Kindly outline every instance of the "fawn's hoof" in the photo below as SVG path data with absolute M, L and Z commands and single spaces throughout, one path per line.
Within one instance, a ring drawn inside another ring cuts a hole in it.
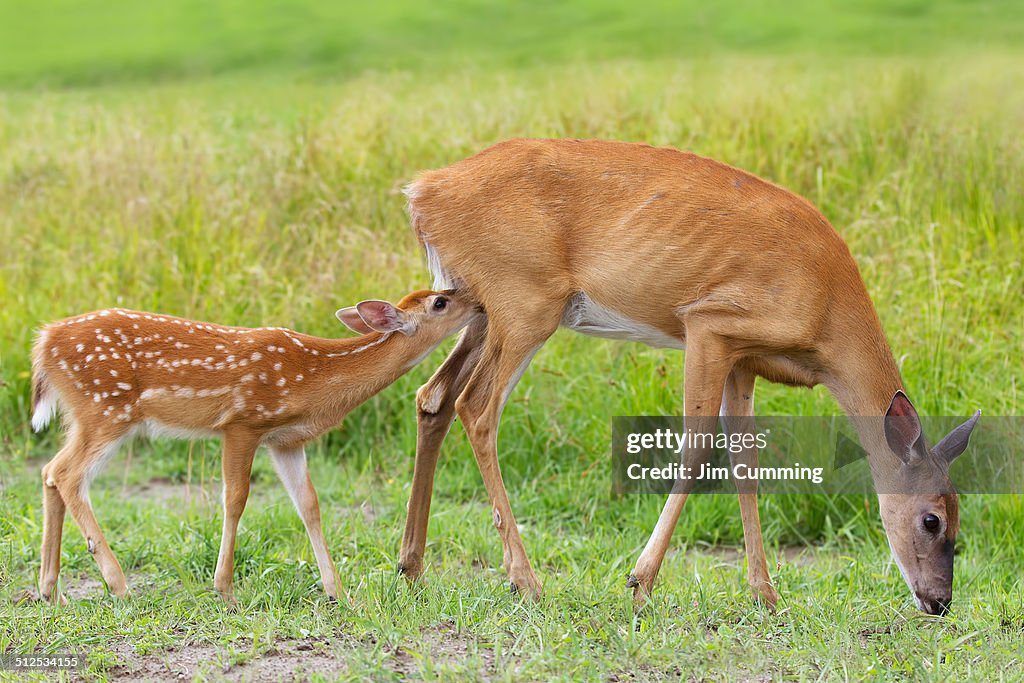
M 764 605 L 774 612 L 779 597 L 777 592 L 770 582 L 750 586 L 755 601 Z

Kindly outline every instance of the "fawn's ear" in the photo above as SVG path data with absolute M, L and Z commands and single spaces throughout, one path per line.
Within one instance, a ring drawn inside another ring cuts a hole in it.
M 367 327 L 375 331 L 386 333 L 398 331 L 407 332 L 408 321 L 405 314 L 393 305 L 385 301 L 373 300 L 368 300 L 359 303 L 355 307 L 359 316 Z
M 356 305 L 347 308 L 339 309 L 335 314 L 338 319 L 350 329 L 361 334 L 367 334 L 373 331 L 363 320 L 358 313 Z
M 890 448 L 905 464 L 917 458 L 921 454 L 918 448 L 923 445 L 921 424 L 916 410 L 902 390 L 898 390 L 895 394 L 885 415 L 884 426 L 885 437 Z

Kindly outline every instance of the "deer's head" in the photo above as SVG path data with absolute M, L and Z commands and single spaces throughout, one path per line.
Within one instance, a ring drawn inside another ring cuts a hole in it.
M 967 421 L 953 430 L 933 447 L 928 448 L 917 412 L 905 394 L 899 390 L 892 399 L 884 420 L 885 439 L 895 458 L 891 467 L 875 477 L 879 491 L 880 513 L 893 556 L 920 609 L 930 614 L 943 614 L 948 611 L 952 598 L 953 564 L 955 542 L 959 527 L 959 500 L 948 474 L 949 465 L 966 449 L 971 434 L 980 416 L 980 411 Z
M 396 305 L 381 300 L 365 300 L 354 306 L 341 309 L 336 312 L 338 319 L 351 329 L 361 334 L 367 334 L 372 332 L 389 333 L 398 332 L 406 336 L 424 336 L 423 342 L 440 341 L 464 326 L 479 312 L 479 308 L 466 292 L 455 290 L 436 291 L 422 290 L 407 295 Z

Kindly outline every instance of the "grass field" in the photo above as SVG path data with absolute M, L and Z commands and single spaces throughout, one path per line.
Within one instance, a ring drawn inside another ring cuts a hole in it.
M 500 445 L 505 482 L 546 596 L 535 606 L 508 595 L 485 492 L 462 430 L 453 428 L 438 475 L 423 585 L 411 590 L 395 574 L 415 442 L 413 393 L 443 358 L 442 350 L 353 415 L 310 453 L 330 544 L 352 604 L 327 604 L 302 527 L 264 456 L 257 459 L 253 497 L 238 536 L 238 609 L 228 610 L 211 592 L 220 526 L 217 444 L 137 443 L 93 485 L 93 505 L 134 591 L 126 603 L 107 598 L 84 541 L 69 519 L 62 557 L 70 607 L 12 603 L 8 598 L 34 586 L 41 533 L 39 467 L 58 445 L 58 431 L 30 432 L 28 354 L 34 328 L 48 319 L 117 304 L 233 324 L 290 326 L 313 334 L 342 335 L 332 311 L 366 297 L 396 298 L 429 282 L 397 190 L 420 169 L 445 165 L 494 142 L 513 136 L 604 137 L 671 145 L 716 157 L 787 186 L 816 202 L 847 240 L 860 266 L 915 402 L 925 414 L 1019 415 L 1024 384 L 1024 194 L 1024 79 L 1019 48 L 1024 14 L 1009 3 L 865 3 L 852 10 L 807 3 L 802 14 L 646 5 L 627 15 L 617 4 L 592 1 L 540 7 L 530 16 L 475 2 L 452 7 L 385 2 L 343 16 L 328 3 L 305 2 L 306 14 L 286 13 L 274 3 L 176 3 L 153 15 L 130 3 L 0 5 L 0 336 L 0 652 L 87 650 L 90 677 L 309 678 L 498 679 L 1017 680 L 1024 636 L 1024 503 L 1019 496 L 965 496 L 952 615 L 941 619 L 919 615 L 887 551 L 874 498 L 765 496 L 760 509 L 781 601 L 775 614 L 752 604 L 746 593 L 738 506 L 732 496 L 696 497 L 685 510 L 650 609 L 634 618 L 624 580 L 661 511 L 659 496 L 610 497 L 610 417 L 680 412 L 682 355 L 559 333 L 539 354 L 505 410 Z M 826 392 L 757 385 L 761 414 L 835 414 L 839 409 Z

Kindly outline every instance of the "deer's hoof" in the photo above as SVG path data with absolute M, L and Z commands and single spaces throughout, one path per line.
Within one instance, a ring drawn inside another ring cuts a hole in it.
M 630 575 L 627 581 L 627 587 L 633 589 L 633 602 L 635 611 L 639 611 L 647 605 L 650 600 L 653 583 L 653 579 L 646 579 L 639 577 L 638 578 L 635 573 Z
M 422 563 L 414 561 L 400 561 L 397 565 L 396 569 L 398 574 L 402 576 L 411 582 L 415 582 L 422 575 Z

